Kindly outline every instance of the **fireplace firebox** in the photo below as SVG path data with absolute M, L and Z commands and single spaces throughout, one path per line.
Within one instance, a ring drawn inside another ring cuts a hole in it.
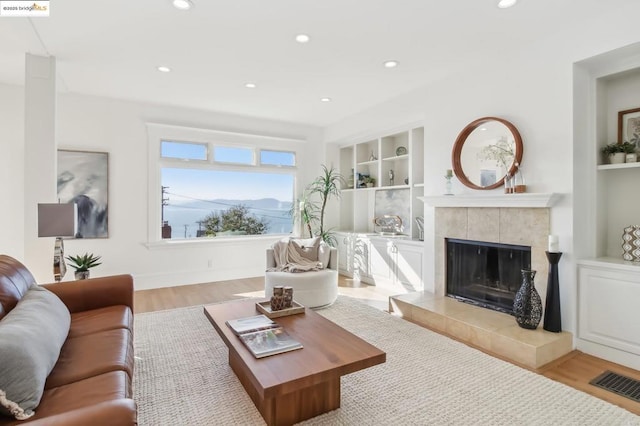
M 447 238 L 446 243 L 446 291 L 448 296 L 470 303 L 498 311 L 512 314 L 513 302 L 515 295 L 521 284 L 521 269 L 531 269 L 531 247 L 525 246 L 466 240 Z

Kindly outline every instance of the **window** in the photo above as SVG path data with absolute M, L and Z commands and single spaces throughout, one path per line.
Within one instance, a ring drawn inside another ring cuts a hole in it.
M 295 166 L 295 153 L 283 151 L 260 150 L 260 163 L 263 165 L 290 166 Z
M 214 146 L 214 161 L 224 163 L 229 163 L 250 165 L 254 165 L 254 150 L 249 148 L 241 148 L 221 146 Z
M 287 234 L 292 232 L 293 220 L 291 213 L 294 202 L 296 181 L 295 152 L 245 147 L 235 147 L 210 143 L 197 143 L 160 140 L 161 150 L 159 176 L 155 179 L 160 185 L 161 198 L 159 202 L 161 227 L 161 234 L 163 239 L 186 239 L 224 237 L 242 235 L 273 234 Z M 287 166 L 275 170 L 273 166 Z M 257 157 L 261 163 L 256 164 Z
M 207 145 L 199 143 L 192 143 L 169 141 L 161 141 L 161 157 L 166 158 L 170 158 L 186 160 L 207 160 Z

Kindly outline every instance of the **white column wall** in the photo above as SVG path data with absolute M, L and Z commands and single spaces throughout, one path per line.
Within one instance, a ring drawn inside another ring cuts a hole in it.
M 47 57 L 25 54 L 24 121 L 24 240 L 25 244 L 24 263 L 37 266 L 37 271 L 48 271 L 41 274 L 42 279 L 53 281 L 54 237 L 38 238 L 37 231 L 37 203 L 53 203 L 57 201 L 56 174 L 56 61 L 55 57 Z
M 24 87 L 0 85 L 0 198 L 2 207 L 0 209 L 0 254 L 5 254 L 20 259 L 24 258 L 24 120 Z

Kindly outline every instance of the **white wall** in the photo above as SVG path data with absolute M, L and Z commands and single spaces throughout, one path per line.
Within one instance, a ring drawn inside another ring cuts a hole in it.
M 504 52 L 497 45 L 494 55 L 466 58 L 463 62 L 468 66 L 442 80 L 356 115 L 325 129 L 325 140 L 340 144 L 366 134 L 381 133 L 402 123 L 418 119 L 424 119 L 425 135 L 425 195 L 442 194 L 444 190 L 443 172 L 451 166 L 451 149 L 458 134 L 470 121 L 485 116 L 498 116 L 511 121 L 520 131 L 524 144 L 523 168 L 529 192 L 554 192 L 564 194 L 562 201 L 551 210 L 551 232 L 560 236 L 560 247 L 564 254 L 560 264 L 560 279 L 563 328 L 576 333 L 576 281 L 572 223 L 573 205 L 572 159 L 573 139 L 572 88 L 572 65 L 576 61 L 635 42 L 639 40 L 635 18 L 640 12 L 640 3 L 612 10 L 610 14 L 589 22 L 568 22 L 560 34 L 522 46 L 519 51 Z M 425 288 L 434 277 L 433 222 L 425 232 Z M 454 193 L 474 192 L 458 184 L 454 186 Z M 434 213 L 427 207 L 425 213 L 425 227 Z
M 275 237 L 259 237 L 252 241 L 221 242 L 203 242 L 151 249 L 147 247 L 147 219 L 148 141 L 145 123 L 152 122 L 182 126 L 302 139 L 306 140 L 297 160 L 301 166 L 301 185 L 305 185 L 319 173 L 325 148 L 320 139 L 321 132 L 317 128 L 286 123 L 156 105 L 120 101 L 103 98 L 70 94 L 58 96 L 57 109 L 57 142 L 59 148 L 102 151 L 109 152 L 109 238 L 65 241 L 65 254 L 75 254 L 87 251 L 102 255 L 104 263 L 92 271 L 92 277 L 121 273 L 133 273 L 137 289 L 231 279 L 263 275 L 265 265 L 265 249 Z M 0 87 L 0 111 L 7 111 L 8 126 L 0 128 L 0 142 L 19 159 L 21 155 L 23 111 L 15 106 L 23 103 L 22 88 Z M 19 208 L 13 213 L 4 208 L 1 214 L 2 252 L 11 254 L 22 260 L 29 257 L 29 253 L 24 253 L 21 225 L 22 215 Z M 20 204 L 22 185 L 13 175 L 21 176 L 22 170 L 19 164 L 3 156 L 0 162 L 8 165 L 0 173 L 8 177 L 2 181 L 3 198 L 11 204 Z M 32 261 L 27 265 L 40 283 L 52 281 L 51 260 L 47 258 L 38 263 Z M 46 184 L 41 177 L 33 175 L 29 184 Z M 35 227 L 36 223 L 24 223 L 24 227 Z M 64 279 L 73 279 L 72 269 Z M 53 254 L 53 239 L 50 248 Z
M 23 171 L 24 157 L 24 88 L 0 84 L 0 198 L 2 207 L 0 209 L 0 254 L 5 254 L 22 259 L 24 255 L 24 175 Z M 52 258 L 53 256 L 53 243 L 52 245 Z

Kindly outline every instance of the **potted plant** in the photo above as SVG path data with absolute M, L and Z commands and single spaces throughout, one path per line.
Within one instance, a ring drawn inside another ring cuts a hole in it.
M 608 159 L 610 164 L 617 164 L 624 163 L 626 154 L 624 144 L 614 142 L 604 146 L 601 151 Z
M 322 164 L 323 173 L 307 186 L 303 194 L 301 202 L 301 218 L 303 223 L 306 227 L 310 238 L 314 235 L 319 236 L 326 242 L 332 246 L 336 244 L 335 238 L 331 231 L 324 228 L 324 218 L 326 206 L 329 199 L 334 197 L 339 199 L 341 195 L 340 187 L 344 184 L 344 178 L 334 167 L 328 168 Z M 317 225 L 314 233 L 312 224 Z
M 636 142 L 630 142 L 626 141 L 621 144 L 625 153 L 625 162 L 629 163 L 636 162 L 637 162 L 636 146 Z
M 101 259 L 101 256 L 94 256 L 93 254 L 85 253 L 84 255 L 66 256 L 66 259 L 70 262 L 70 266 L 75 269 L 75 277 L 77 280 L 88 279 L 90 274 L 89 269 L 96 266 L 101 265 L 97 262 Z
M 366 176 L 363 178 L 363 182 L 367 188 L 370 188 L 375 186 L 375 182 L 376 182 L 375 178 L 370 176 Z

